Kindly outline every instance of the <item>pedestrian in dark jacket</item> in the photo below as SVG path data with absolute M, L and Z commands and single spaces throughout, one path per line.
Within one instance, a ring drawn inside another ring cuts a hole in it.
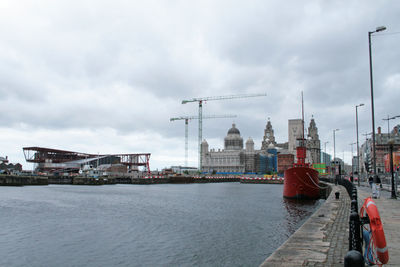
M 376 183 L 380 185 L 380 188 L 384 187 L 382 185 L 382 184 L 381 180 L 379 176 L 377 176 L 376 179 Z

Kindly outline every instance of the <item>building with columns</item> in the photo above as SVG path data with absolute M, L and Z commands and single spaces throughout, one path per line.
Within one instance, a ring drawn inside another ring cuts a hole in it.
M 202 143 L 202 160 L 203 164 L 202 169 L 203 172 L 242 173 L 257 173 L 276 172 L 277 168 L 277 155 L 276 150 L 273 144 L 274 140 L 272 127 L 267 126 L 268 132 L 273 134 L 264 134 L 263 149 L 257 150 L 255 149 L 253 140 L 250 136 L 243 147 L 243 140 L 238 129 L 235 124 L 232 124 L 232 128 L 229 129 L 227 135 L 224 139 L 224 149 L 209 149 L 209 145 L 205 139 Z
M 255 145 L 253 139 L 249 137 L 244 145 L 239 129 L 233 123 L 224 140 L 224 149 L 210 149 L 206 139 L 202 143 L 202 172 L 238 173 L 257 173 L 262 174 L 270 172 L 278 172 L 283 173 L 283 171 L 293 166 L 296 153 L 296 138 L 302 138 L 303 124 L 301 119 L 289 120 L 289 142 L 277 144 L 271 122 L 268 117 L 260 150 L 255 149 Z M 320 142 L 318 134 L 318 130 L 313 117 L 308 128 L 307 143 L 307 158 L 309 163 L 320 163 Z

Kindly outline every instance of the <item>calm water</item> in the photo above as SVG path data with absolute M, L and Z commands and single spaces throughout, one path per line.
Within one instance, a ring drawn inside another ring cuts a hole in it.
M 218 184 L 156 185 L 128 185 L 82 186 L 56 185 L 32 187 L 0 187 L 0 266 L 248 266 L 258 266 L 298 228 L 322 202 L 318 201 L 301 204 L 287 201 L 282 198 L 283 185 L 260 185 L 233 183 L 216 183 Z

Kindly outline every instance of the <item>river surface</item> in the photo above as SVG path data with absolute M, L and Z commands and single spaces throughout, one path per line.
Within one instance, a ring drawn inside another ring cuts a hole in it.
M 284 242 L 316 209 L 323 200 L 304 203 L 289 201 L 282 198 L 283 185 L 248 184 L 232 183 L 203 184 L 117 185 L 95 186 L 83 186 L 61 185 L 15 187 L 0 187 L 0 266 L 258 266 Z

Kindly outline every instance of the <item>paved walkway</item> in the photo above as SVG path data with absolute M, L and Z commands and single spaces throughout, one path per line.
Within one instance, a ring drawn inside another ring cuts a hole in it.
M 391 193 L 388 191 L 382 191 L 380 199 L 374 199 L 378 208 L 382 222 L 387 244 L 389 251 L 389 262 L 384 266 L 400 266 L 400 255 L 399 251 L 400 245 L 400 195 L 398 199 L 390 199 Z M 371 195 L 371 191 L 369 187 L 361 186 L 362 187 L 357 187 L 358 191 L 359 205 L 361 207 L 364 201 L 364 199 Z
M 349 244 L 348 239 L 349 218 L 350 210 L 350 199 L 344 187 L 332 185 L 332 192 L 324 204 L 279 248 L 261 264 L 262 267 L 269 266 L 313 266 L 317 267 L 322 266 L 344 266 L 344 258 L 348 251 Z M 389 251 L 389 263 L 384 266 L 400 266 L 400 253 L 397 253 L 400 243 L 400 200 L 390 199 L 390 192 L 383 191 L 380 199 L 375 200 L 382 220 Z M 370 196 L 370 188 L 365 186 L 357 187 L 360 207 L 363 205 L 364 199 Z M 340 200 L 335 199 L 335 192 L 340 192 Z
M 344 187 L 332 185 L 332 192 L 326 201 L 290 238 L 260 265 L 262 266 L 344 266 L 344 257 L 348 250 L 348 221 L 350 210 L 350 199 Z M 340 192 L 340 200 L 335 199 L 335 192 Z

